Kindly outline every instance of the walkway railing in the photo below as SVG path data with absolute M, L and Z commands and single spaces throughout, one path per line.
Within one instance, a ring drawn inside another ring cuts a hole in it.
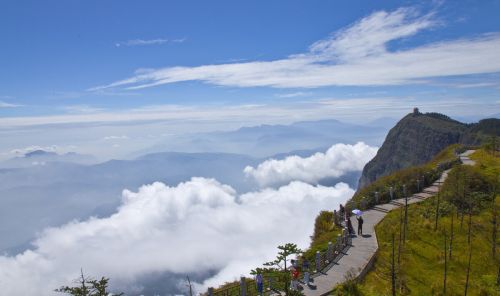
M 351 244 L 352 238 L 347 229 L 345 227 L 340 235 L 339 233 L 335 242 L 336 243 L 329 242 L 327 250 L 323 251 L 317 251 L 315 255 L 315 260 L 309 264 L 309 268 L 307 271 L 311 274 L 311 278 L 319 276 L 333 266 L 345 253 Z M 257 286 L 255 280 L 241 277 L 239 282 L 227 284 L 222 287 L 217 289 L 209 288 L 206 295 L 211 296 L 254 296 L 258 295 Z M 278 275 L 267 275 L 263 275 L 264 290 L 266 295 L 277 294 L 284 289 L 285 282 L 290 280 L 290 276 L 284 274 Z M 298 266 L 303 266 L 303 262 L 300 259 L 296 262 Z M 306 270 L 301 270 L 302 275 Z

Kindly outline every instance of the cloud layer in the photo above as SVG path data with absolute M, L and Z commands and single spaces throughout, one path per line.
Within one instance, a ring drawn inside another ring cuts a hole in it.
M 157 38 L 155 39 L 136 39 L 130 40 L 123 42 L 119 42 L 115 43 L 116 48 L 117 47 L 126 46 L 130 47 L 131 46 L 141 46 L 156 45 L 160 45 L 168 43 L 180 43 L 185 42 L 186 38 L 175 39 Z
M 165 84 L 194 80 L 221 86 L 251 87 L 260 86 L 282 88 L 307 88 L 327 86 L 353 86 L 394 85 L 416 83 L 425 78 L 498 72 L 500 71 L 500 58 L 497 53 L 500 43 L 500 34 L 494 33 L 468 38 L 431 43 L 411 48 L 390 51 L 387 46 L 389 42 L 413 36 L 421 31 L 435 28 L 439 24 L 434 18 L 433 13 L 423 14 L 412 8 L 401 8 L 391 12 L 381 11 L 371 14 L 348 27 L 335 32 L 330 37 L 313 43 L 307 52 L 272 61 L 260 61 L 187 67 L 178 66 L 139 72 L 135 76 L 103 86 L 92 88 L 96 90 L 118 87 L 130 89 L 140 89 Z
M 360 142 L 354 145 L 336 144 L 331 147 L 324 153 L 316 153 L 309 157 L 304 158 L 297 156 L 289 156 L 282 160 L 270 159 L 263 162 L 256 167 L 247 166 L 244 171 L 247 176 L 256 180 L 259 185 L 264 186 L 289 183 L 292 180 L 298 180 L 310 183 L 316 183 L 322 179 L 331 177 L 336 178 L 350 172 L 362 170 L 364 165 L 375 156 L 378 148 L 369 146 L 362 142 Z
M 278 189 L 270 189 L 238 195 L 233 189 L 212 179 L 194 178 L 173 188 L 161 183 L 142 186 L 138 192 L 124 191 L 122 204 L 114 215 L 106 218 L 93 218 L 81 222 L 75 221 L 60 227 L 46 229 L 34 243 L 34 248 L 14 257 L 0 256 L 0 290 L 7 295 L 53 295 L 52 290 L 63 284 L 70 284 L 82 267 L 87 274 L 97 276 L 105 275 L 112 278 L 112 286 L 119 290 L 141 292 L 140 278 L 159 273 L 184 275 L 189 274 L 212 273 L 213 277 L 207 278 L 203 285 L 217 285 L 227 280 L 231 280 L 274 257 L 276 245 L 292 241 L 304 248 L 308 245 L 315 217 L 320 210 L 334 208 L 354 194 L 346 184 L 340 183 L 333 187 L 314 186 L 299 182 L 293 182 Z M 179 287 L 175 285 L 168 292 L 179 292 Z

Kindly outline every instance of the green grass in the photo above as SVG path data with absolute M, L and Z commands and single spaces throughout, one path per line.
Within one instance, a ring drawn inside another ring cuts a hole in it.
M 448 242 L 451 228 L 451 217 L 454 216 L 454 232 L 452 258 L 448 261 L 447 284 L 447 295 L 464 295 L 468 257 L 470 247 L 467 240 L 468 226 L 468 219 L 465 215 L 464 224 L 460 226 L 460 217 L 456 215 L 455 207 L 446 200 L 441 200 L 440 207 L 440 214 L 437 230 L 434 230 L 437 197 L 433 197 L 421 203 L 409 206 L 408 238 L 402 249 L 400 267 L 397 276 L 398 295 L 442 295 L 444 271 L 444 232 L 447 232 Z M 479 206 L 472 216 L 471 241 L 472 255 L 468 295 L 500 295 L 500 286 L 496 285 L 497 275 L 500 262 L 500 247 L 497 247 L 496 254 L 492 253 L 492 240 L 493 226 L 492 222 L 494 203 L 498 214 L 500 207 L 500 195 L 496 194 L 494 202 L 490 201 L 489 206 Z M 391 295 L 391 268 L 392 234 L 395 234 L 396 258 L 396 270 L 399 233 L 400 210 L 391 211 L 377 226 L 376 230 L 379 248 L 374 266 L 362 282 L 358 286 L 363 295 Z M 479 163 L 475 168 L 479 171 L 482 177 L 489 179 L 497 177 L 500 166 L 500 159 L 480 150 L 471 157 Z M 500 245 L 500 239 L 497 234 L 496 243 Z M 450 177 L 447 182 L 452 182 Z
M 315 261 L 315 255 L 317 251 L 323 252 L 328 249 L 328 242 L 336 243 L 337 237 L 341 232 L 341 228 L 334 225 L 333 220 L 333 212 L 327 211 L 322 211 L 316 218 L 314 231 L 309 249 L 304 252 L 304 256 L 311 262 L 311 266 L 313 266 Z

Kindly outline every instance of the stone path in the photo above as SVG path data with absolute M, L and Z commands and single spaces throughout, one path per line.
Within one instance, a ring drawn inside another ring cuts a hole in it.
M 314 278 L 314 284 L 315 288 L 311 289 L 310 287 L 305 286 L 303 292 L 307 296 L 319 296 L 326 295 L 331 291 L 333 287 L 345 280 L 345 277 L 351 270 L 356 277 L 367 272 L 369 266 L 378 248 L 378 244 L 375 231 L 375 227 L 385 216 L 389 211 L 404 205 L 405 201 L 403 198 L 394 200 L 390 203 L 378 205 L 371 209 L 364 212 L 363 217 L 364 221 L 363 228 L 364 236 L 352 236 L 352 245 L 343 257 L 341 257 L 337 264 L 323 274 Z M 444 171 L 439 180 L 438 180 L 421 192 L 413 195 L 408 198 L 408 204 L 416 203 L 424 200 L 429 197 L 433 196 L 439 191 L 440 187 L 448 175 L 448 171 Z M 468 150 L 460 155 L 461 162 L 466 165 L 473 165 L 476 163 L 468 157 L 475 150 Z M 357 221 L 352 217 L 353 226 L 357 230 Z

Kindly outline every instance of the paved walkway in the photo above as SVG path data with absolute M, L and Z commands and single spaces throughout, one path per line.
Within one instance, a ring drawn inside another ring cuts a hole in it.
M 387 204 L 378 205 L 371 209 L 364 212 L 363 215 L 364 222 L 363 226 L 364 236 L 352 236 L 352 245 L 343 257 L 341 257 L 337 264 L 323 274 L 314 278 L 314 284 L 315 288 L 305 287 L 303 291 L 306 296 L 317 296 L 326 295 L 331 291 L 333 287 L 345 280 L 345 275 L 351 270 L 356 277 L 363 273 L 375 254 L 378 248 L 378 244 L 375 231 L 375 227 L 385 216 L 389 211 L 404 205 L 405 201 L 403 198 L 395 200 Z M 416 203 L 424 200 L 429 197 L 433 196 L 439 191 L 440 187 L 448 175 L 448 171 L 443 172 L 440 178 L 430 186 L 426 188 L 422 192 L 415 194 L 408 198 L 408 204 Z M 470 160 L 469 155 L 473 153 L 473 150 L 469 150 L 460 155 L 461 161 L 467 165 L 475 165 L 474 161 Z M 357 221 L 352 218 L 354 228 L 357 229 Z

